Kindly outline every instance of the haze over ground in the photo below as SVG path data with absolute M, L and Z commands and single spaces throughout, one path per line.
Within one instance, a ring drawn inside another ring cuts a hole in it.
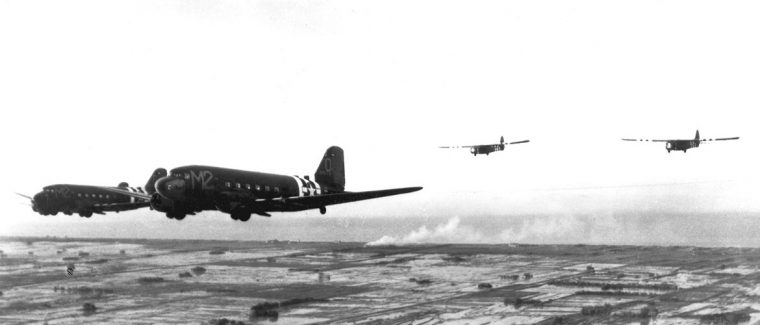
M 759 8 L 756 2 L 640 1 L 635 3 L 538 1 L 523 2 L 355 1 L 132 1 L 1 1 L 0 6 L 0 101 L 4 150 L 0 235 L 42 234 L 96 237 L 103 236 L 257 239 L 276 231 L 282 239 L 375 240 L 387 235 L 401 241 L 422 229 L 459 229 L 453 237 L 465 242 L 671 243 L 758 245 L 750 231 L 757 228 L 760 201 L 755 200 L 760 132 L 756 126 L 760 79 Z M 115 185 L 122 181 L 142 186 L 154 168 L 201 164 L 286 174 L 312 174 L 326 147 L 337 144 L 346 150 L 347 190 L 365 190 L 418 185 L 426 187 L 418 193 L 328 208 L 327 217 L 311 211 L 239 223 L 220 213 L 205 212 L 179 223 L 147 210 L 83 218 L 72 216 L 41 217 L 12 192 L 31 194 L 52 183 Z M 704 145 L 686 153 L 666 153 L 663 144 L 625 143 L 620 138 L 692 138 L 698 128 L 703 138 L 742 136 L 740 141 Z M 502 134 L 507 140 L 532 140 L 487 157 L 436 148 L 441 145 L 495 143 Z

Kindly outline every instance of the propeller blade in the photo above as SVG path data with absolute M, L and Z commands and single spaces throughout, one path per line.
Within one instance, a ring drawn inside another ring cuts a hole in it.
M 16 192 L 15 194 L 19 195 L 20 196 L 28 199 L 32 201 L 33 201 L 33 198 L 27 195 L 26 195 Z

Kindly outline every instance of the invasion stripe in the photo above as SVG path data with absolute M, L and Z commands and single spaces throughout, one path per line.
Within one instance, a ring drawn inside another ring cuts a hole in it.
M 304 196 L 304 192 L 303 194 L 300 178 L 294 175 L 295 176 L 290 176 L 295 180 L 296 184 L 296 189 L 298 193 L 299 198 L 300 197 Z

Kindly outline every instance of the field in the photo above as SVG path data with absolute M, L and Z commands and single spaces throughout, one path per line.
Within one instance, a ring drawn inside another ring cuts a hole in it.
M 104 323 L 172 323 L 221 324 L 228 320 L 245 323 L 310 324 L 489 324 L 753 324 L 760 320 L 760 249 L 742 248 L 665 247 L 562 245 L 448 245 L 366 246 L 362 243 L 283 242 L 26 238 L 1 238 L 0 243 L 0 324 L 46 323 L 51 324 Z

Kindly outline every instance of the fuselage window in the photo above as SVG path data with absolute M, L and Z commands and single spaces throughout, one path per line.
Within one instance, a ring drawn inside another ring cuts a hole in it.
M 268 191 L 266 192 L 270 191 L 270 186 L 265 186 L 265 191 Z
M 255 185 L 255 189 L 256 191 L 260 191 L 261 189 L 260 185 Z
M 225 186 L 228 188 L 232 187 L 231 186 L 231 183 L 229 182 L 225 182 Z
M 279 193 L 280 191 L 279 187 L 274 187 L 274 192 Z
M 246 184 L 245 186 L 247 190 L 251 190 L 251 185 L 250 184 Z
M 241 188 L 241 184 L 240 183 L 236 183 L 236 188 L 240 189 Z
M 186 174 L 185 172 L 184 177 L 186 180 L 190 179 L 190 176 L 187 172 Z
M 77 193 L 77 194 L 78 197 L 82 197 L 82 194 L 81 193 Z

